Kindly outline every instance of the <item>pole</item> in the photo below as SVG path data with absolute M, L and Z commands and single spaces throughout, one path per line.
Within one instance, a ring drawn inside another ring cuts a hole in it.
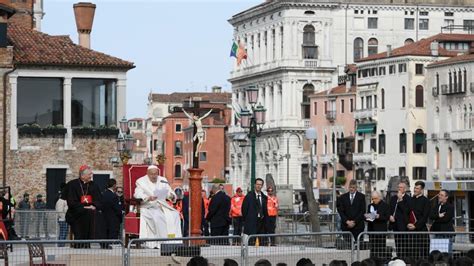
M 256 178 L 256 146 L 255 148 L 256 142 L 256 123 L 254 118 L 252 118 L 251 125 L 250 133 L 251 145 L 251 183 L 250 185 L 251 191 L 254 191 L 254 186 Z
M 289 162 L 290 158 L 289 147 L 289 140 L 291 136 L 290 134 L 287 139 L 287 151 L 286 155 L 287 165 L 287 185 L 291 184 L 290 183 L 290 177 L 289 164 L 290 166 Z

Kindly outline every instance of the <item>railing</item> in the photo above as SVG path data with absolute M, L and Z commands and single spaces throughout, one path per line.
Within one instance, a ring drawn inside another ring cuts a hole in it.
M 474 140 L 474 134 L 473 129 L 465 129 L 467 130 L 462 130 L 452 131 L 451 134 L 451 139 L 456 141 L 457 140 Z
M 444 33 L 465 33 L 470 34 L 474 33 L 474 26 L 470 25 L 449 25 L 441 27 L 441 32 Z
M 453 172 L 453 174 L 454 178 L 458 179 L 458 178 L 462 179 L 463 178 L 474 178 L 474 168 L 455 168 Z
M 326 112 L 326 119 L 332 122 L 333 121 L 336 119 L 336 111 L 334 110 L 330 110 Z
M 318 60 L 316 59 L 306 59 L 302 60 L 304 61 L 304 66 L 310 68 L 317 68 L 318 66 Z
M 16 231 L 19 236 L 23 238 L 52 239 L 57 239 L 59 230 L 58 217 L 64 217 L 64 213 L 62 213 L 52 210 L 16 210 L 14 217 L 14 222 Z
M 356 163 L 368 163 L 373 162 L 375 161 L 377 156 L 376 153 L 372 152 L 368 152 L 370 153 L 353 153 L 353 162 Z
M 303 119 L 303 125 L 306 129 L 307 128 L 311 127 L 311 120 L 309 119 Z
M 322 154 L 324 155 L 319 155 L 318 158 L 318 163 L 321 164 L 329 164 L 331 163 L 334 156 L 333 154 Z
M 354 118 L 357 119 L 376 119 L 377 113 L 377 109 L 373 108 L 375 109 L 359 109 L 355 111 Z

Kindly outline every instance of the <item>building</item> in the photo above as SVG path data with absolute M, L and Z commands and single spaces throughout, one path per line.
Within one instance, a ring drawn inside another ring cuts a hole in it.
M 178 108 L 183 106 L 183 102 L 193 98 L 218 104 L 227 104 L 230 109 L 231 97 L 231 93 L 223 92 L 220 87 L 214 86 L 211 93 L 203 92 L 176 92 L 169 94 L 150 93 L 148 97 L 147 112 L 147 123 L 146 127 L 152 129 L 151 136 L 148 142 L 153 144 L 152 154 L 152 158 L 156 158 L 159 154 L 163 154 L 163 150 L 162 129 L 161 124 L 163 119 L 168 116 L 173 112 L 174 108 Z
M 316 150 L 317 166 L 316 176 L 318 181 L 318 187 L 323 189 L 332 188 L 332 183 L 328 180 L 334 177 L 334 165 L 335 163 L 336 177 L 345 177 L 345 181 L 337 184 L 343 186 L 351 180 L 353 176 L 353 163 L 352 158 L 355 146 L 354 142 L 355 138 L 355 124 L 354 117 L 356 98 L 356 76 L 357 72 L 355 65 L 351 65 L 346 72 L 348 75 L 348 81 L 337 86 L 330 90 L 321 92 L 310 96 L 311 108 L 311 125 L 316 128 L 318 135 L 317 146 Z
M 31 194 L 46 194 L 48 208 L 54 208 L 58 190 L 62 183 L 78 177 L 79 165 L 90 164 L 94 170 L 94 180 L 103 188 L 108 178 L 117 178 L 121 184 L 121 169 L 113 166 L 111 158 L 118 156 L 115 142 L 118 132 L 118 118 L 125 115 L 126 72 L 134 67 L 133 63 L 101 53 L 90 49 L 90 33 L 95 5 L 87 3 L 75 4 L 77 26 L 81 38 L 80 45 L 74 44 L 68 36 L 51 36 L 33 29 L 34 10 L 18 9 L 18 13 L 14 14 L 16 5 L 26 4 L 21 8 L 34 7 L 34 0 L 16 1 L 11 5 L 4 0 L 0 6 L 0 27 L 7 28 L 0 37 L 0 67 L 2 75 L 0 107 L 2 111 L 1 134 L 3 139 L 1 168 L 3 185 L 9 185 L 16 196 L 27 192 Z M 87 10 L 93 12 L 81 12 Z
M 455 207 L 455 225 L 467 228 L 469 216 L 471 219 L 470 230 L 474 230 L 474 223 L 472 219 L 474 215 L 474 206 L 473 202 L 474 196 L 474 114 L 472 109 L 474 102 L 474 55 L 473 44 L 472 41 L 468 53 L 427 65 L 427 76 L 425 82 L 427 90 L 427 98 L 428 112 L 432 114 L 427 122 L 428 134 L 427 157 L 428 179 L 441 186 L 431 186 L 449 190 L 454 191 L 453 195 Z M 432 196 L 437 195 L 434 190 Z
M 199 159 L 199 165 L 204 171 L 202 175 L 205 183 L 210 182 L 215 179 L 220 179 L 226 182 L 228 164 L 227 160 L 228 156 L 228 144 L 226 136 L 227 131 L 230 121 L 231 112 L 226 103 L 222 104 L 218 104 L 206 102 L 202 102 L 200 107 L 207 109 L 212 109 L 212 113 L 206 118 L 202 122 L 205 133 L 204 138 L 204 142 L 198 155 Z M 187 170 L 192 167 L 193 153 L 193 128 L 188 117 L 182 111 L 178 110 L 162 120 L 162 127 L 164 146 L 164 153 L 166 158 L 164 175 L 169 180 L 173 187 L 188 185 L 187 177 L 189 177 Z
M 150 162 L 155 163 L 154 161 L 149 161 L 151 160 L 150 155 L 148 148 L 150 146 L 147 142 L 147 130 L 146 126 L 148 125 L 145 120 L 146 119 L 140 118 L 132 118 L 134 119 L 129 119 L 128 124 L 131 136 L 135 139 L 135 144 L 132 149 L 131 154 L 131 158 L 129 163 L 134 164 L 141 164 Z
M 474 35 L 466 34 L 439 34 L 399 48 L 365 58 L 358 61 L 357 99 L 355 116 L 356 122 L 356 152 L 352 158 L 356 167 L 356 178 L 367 185 L 382 191 L 386 190 L 388 179 L 393 176 L 408 176 L 411 182 L 419 180 L 427 180 L 427 168 L 430 158 L 426 157 L 428 130 L 427 126 L 429 105 L 427 99 L 431 92 L 431 88 L 427 88 L 426 81 L 426 66 L 441 60 L 449 58 L 468 51 L 471 43 L 474 39 Z
M 246 107 L 245 89 L 254 85 L 259 87 L 259 101 L 267 110 L 267 121 L 260 136 L 257 140 L 257 177 L 271 175 L 278 184 L 292 185 L 295 189 L 302 191 L 301 178 L 304 168 L 309 162 L 309 150 L 304 150 L 295 137 L 288 140 L 293 132 L 303 137 L 305 129 L 310 125 L 309 108 L 309 95 L 332 88 L 338 84 L 338 76 L 342 74 L 345 66 L 358 59 L 385 51 L 387 46 L 398 47 L 436 34 L 443 30 L 458 31 L 469 30 L 474 20 L 473 1 L 450 1 L 432 0 L 416 1 L 394 0 L 372 1 L 368 0 L 352 1 L 345 0 L 335 2 L 312 0 L 294 1 L 283 0 L 279 1 L 267 1 L 234 15 L 228 22 L 234 27 L 233 39 L 241 43 L 245 48 L 249 58 L 240 65 L 235 65 L 229 79 L 232 84 L 233 103 Z M 233 141 L 231 153 L 231 179 L 234 184 L 248 188 L 250 180 L 250 149 L 240 146 L 243 132 L 238 125 L 228 130 Z M 286 142 L 289 143 L 290 164 L 288 169 L 282 158 L 287 154 Z M 287 172 L 291 174 L 287 181 Z M 464 27 L 453 27 L 460 24 Z

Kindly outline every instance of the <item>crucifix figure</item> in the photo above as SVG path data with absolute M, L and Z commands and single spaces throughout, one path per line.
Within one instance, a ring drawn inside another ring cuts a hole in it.
M 191 120 L 193 127 L 193 150 L 194 154 L 193 159 L 193 168 L 199 168 L 199 159 L 198 155 L 204 141 L 204 135 L 205 133 L 203 128 L 202 121 L 212 113 L 212 109 L 208 110 L 203 116 L 199 116 L 200 112 L 208 108 L 200 108 L 200 101 L 190 101 L 189 103 L 190 107 L 183 107 L 182 110 L 185 115 Z M 188 113 L 189 111 L 192 115 Z M 188 111 L 184 110 L 187 109 Z
M 202 120 L 204 119 L 211 114 L 212 110 L 212 109 L 207 112 L 204 116 L 200 117 L 196 115 L 190 116 L 192 115 L 188 114 L 183 108 L 183 111 L 185 114 L 192 122 L 196 128 L 196 132 L 193 137 L 193 141 L 196 141 L 197 138 L 197 145 L 195 148 L 195 155 L 193 156 L 197 157 L 200 150 L 204 141 L 204 130 L 202 126 Z

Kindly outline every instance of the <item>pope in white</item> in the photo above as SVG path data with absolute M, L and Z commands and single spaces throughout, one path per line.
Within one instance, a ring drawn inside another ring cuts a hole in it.
M 152 165 L 147 168 L 147 175 L 139 178 L 136 182 L 134 197 L 138 199 L 142 199 L 140 219 L 140 227 L 139 238 L 177 238 L 182 237 L 181 228 L 181 221 L 178 211 L 177 211 L 166 203 L 166 198 L 176 199 L 176 196 L 170 186 L 166 178 L 158 175 L 158 167 Z M 160 247 L 158 242 L 147 242 L 146 246 L 150 248 Z

